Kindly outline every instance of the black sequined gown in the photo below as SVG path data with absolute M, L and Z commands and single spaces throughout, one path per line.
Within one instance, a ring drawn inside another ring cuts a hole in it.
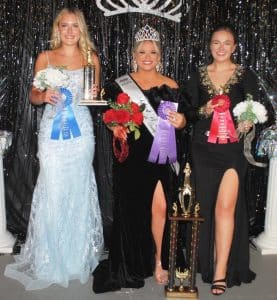
M 216 144 L 208 143 L 206 133 L 210 128 L 212 117 L 204 118 L 199 115 L 198 109 L 215 96 L 215 89 L 210 81 L 206 67 L 201 67 L 198 72 L 194 73 L 190 79 L 184 86 L 186 96 L 191 106 L 189 110 L 186 114 L 187 118 L 193 123 L 193 136 L 191 148 L 192 164 L 196 187 L 196 198 L 200 203 L 200 211 L 205 220 L 200 229 L 199 262 L 199 269 L 201 273 L 203 281 L 212 283 L 214 271 L 214 211 L 219 185 L 226 170 L 234 167 L 239 177 L 239 190 L 237 203 L 235 213 L 235 227 L 232 245 L 228 263 L 227 278 L 227 286 L 240 285 L 241 282 L 248 283 L 254 279 L 255 275 L 249 268 L 249 253 L 248 222 L 247 209 L 245 201 L 245 177 L 247 169 L 247 161 L 243 153 L 243 139 L 238 142 L 223 144 Z M 255 101 L 257 100 L 258 92 L 258 87 L 256 79 L 253 73 L 238 66 L 236 70 L 224 88 L 230 98 L 231 102 L 230 112 L 232 113 L 234 106 L 245 99 L 246 93 L 251 93 Z
M 141 135 L 138 140 L 134 140 L 132 133 L 128 136 L 129 152 L 128 158 L 122 163 L 117 162 L 114 158 L 113 171 L 113 188 L 114 204 L 113 225 L 110 243 L 109 256 L 107 260 L 102 261 L 93 274 L 94 278 L 93 283 L 93 292 L 100 293 L 117 290 L 123 287 L 128 288 L 139 288 L 144 286 L 144 279 L 153 275 L 155 249 L 151 229 L 151 210 L 153 193 L 158 181 L 161 181 L 168 205 L 174 198 L 178 190 L 177 177 L 169 164 L 161 165 L 148 162 L 147 160 L 153 140 L 152 136 L 143 124 L 140 128 Z M 167 100 L 179 102 L 179 93 L 178 89 L 172 89 L 165 85 L 145 91 L 143 91 L 156 111 L 161 100 Z M 115 100 L 119 92 L 122 92 L 117 84 L 113 83 L 105 89 L 107 99 Z M 163 245 L 163 252 L 162 263 L 165 269 L 167 267 L 168 251 L 168 242 L 167 225 L 166 223 Z M 178 104 L 181 110 L 182 105 Z

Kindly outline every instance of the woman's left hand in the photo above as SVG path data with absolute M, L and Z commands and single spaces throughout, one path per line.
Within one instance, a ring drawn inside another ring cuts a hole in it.
M 181 128 L 185 127 L 186 123 L 186 119 L 184 115 L 184 114 L 172 111 L 169 111 L 168 114 L 168 120 L 172 126 L 173 126 L 177 129 L 181 129 Z
M 240 133 L 248 133 L 251 129 L 253 126 L 253 122 L 249 121 L 242 121 L 238 123 L 238 128 L 237 128 Z

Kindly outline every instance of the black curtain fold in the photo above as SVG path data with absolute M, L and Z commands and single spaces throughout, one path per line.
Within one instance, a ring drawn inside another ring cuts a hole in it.
M 171 76 L 181 85 L 198 66 L 207 62 L 209 58 L 208 49 L 208 42 L 209 34 L 213 26 L 220 22 L 230 22 L 238 32 L 239 42 L 237 52 L 235 56 L 237 62 L 253 69 L 262 80 L 261 91 L 261 102 L 270 104 L 272 94 L 276 89 L 275 85 L 276 71 L 276 55 L 277 51 L 276 38 L 276 8 L 273 0 L 231 1 L 223 0 L 183 0 L 181 9 L 182 17 L 180 23 L 149 14 L 131 13 L 109 17 L 105 17 L 94 1 L 82 0 L 62 1 L 22 0 L 1 0 L 2 7 L 0 11 L 0 53 L 1 57 L 0 74 L 0 128 L 13 132 L 13 143 L 5 156 L 4 164 L 8 229 L 24 239 L 30 211 L 32 195 L 39 168 L 39 164 L 36 156 L 37 148 L 37 136 L 43 107 L 35 107 L 30 104 L 28 98 L 29 90 L 32 80 L 34 63 L 38 53 L 49 48 L 49 41 L 52 22 L 54 17 L 59 10 L 65 6 L 78 7 L 83 10 L 93 39 L 99 52 L 102 68 L 102 85 L 118 76 L 130 71 L 131 49 L 135 32 L 143 25 L 147 23 L 157 29 L 161 34 L 163 53 L 162 60 L 165 74 Z M 248 201 L 252 234 L 256 236 L 263 228 L 268 169 L 259 169 L 252 166 L 249 171 L 248 182 Z M 104 175 L 98 167 L 103 164 L 95 162 L 96 170 L 100 177 Z M 106 216 L 108 224 L 113 216 Z M 105 206 L 100 193 L 100 201 Z M 173 5 L 180 1 L 172 1 Z

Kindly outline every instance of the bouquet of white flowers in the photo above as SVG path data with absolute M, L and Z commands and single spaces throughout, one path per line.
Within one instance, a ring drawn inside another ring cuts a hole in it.
M 251 94 L 246 94 L 246 100 L 237 104 L 233 109 L 233 113 L 239 123 L 252 123 L 253 129 L 249 134 L 248 132 L 240 133 L 239 136 L 244 136 L 244 154 L 249 163 L 253 164 L 253 165 L 261 167 L 265 167 L 266 163 L 256 162 L 252 155 L 251 150 L 252 145 L 251 144 L 254 138 L 255 134 L 255 124 L 262 123 L 266 122 L 268 117 L 266 108 L 261 103 L 254 101 Z
M 264 106 L 260 103 L 255 101 L 253 101 L 253 98 L 251 94 L 246 94 L 246 100 L 237 104 L 234 108 L 233 111 L 234 116 L 237 118 L 238 122 L 249 121 L 255 124 L 259 123 L 263 123 L 267 121 L 267 111 Z
M 44 90 L 48 88 L 55 89 L 57 89 L 61 87 L 67 87 L 69 83 L 69 78 L 67 74 L 65 74 L 62 67 L 46 67 L 48 68 L 39 71 L 35 76 L 33 83 L 34 87 L 35 87 L 41 90 Z

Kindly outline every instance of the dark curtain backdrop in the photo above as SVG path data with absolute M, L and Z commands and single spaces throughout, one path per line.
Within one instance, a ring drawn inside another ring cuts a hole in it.
M 77 7 L 83 10 L 93 39 L 98 49 L 102 67 L 102 85 L 130 70 L 131 50 L 134 34 L 141 26 L 147 23 L 157 29 L 161 34 L 163 50 L 164 73 L 174 78 L 181 85 L 198 66 L 207 62 L 209 58 L 208 51 L 208 39 L 211 28 L 219 22 L 230 22 L 238 32 L 239 43 L 235 58 L 238 63 L 253 68 L 260 80 L 262 102 L 267 104 L 273 101 L 274 87 L 274 80 L 276 73 L 276 31 L 277 27 L 276 16 L 276 6 L 273 0 L 183 0 L 181 8 L 182 17 L 180 23 L 149 14 L 129 13 L 106 18 L 96 5 L 95 1 L 89 0 L 56 1 L 30 0 L 1 0 L 0 21 L 1 38 L 0 43 L 1 58 L 0 73 L 0 128 L 11 131 L 13 135 L 13 143 L 6 154 L 4 162 L 5 168 L 6 201 L 8 229 L 24 238 L 27 226 L 31 203 L 32 195 L 39 168 L 39 164 L 36 157 L 37 147 L 37 132 L 43 108 L 30 105 L 28 98 L 29 89 L 32 81 L 34 63 L 38 53 L 49 48 L 50 31 L 54 16 L 63 7 Z M 248 182 L 248 201 L 252 234 L 258 234 L 263 228 L 268 169 L 259 169 L 252 166 L 249 171 Z M 179 2 L 173 0 L 172 4 Z

